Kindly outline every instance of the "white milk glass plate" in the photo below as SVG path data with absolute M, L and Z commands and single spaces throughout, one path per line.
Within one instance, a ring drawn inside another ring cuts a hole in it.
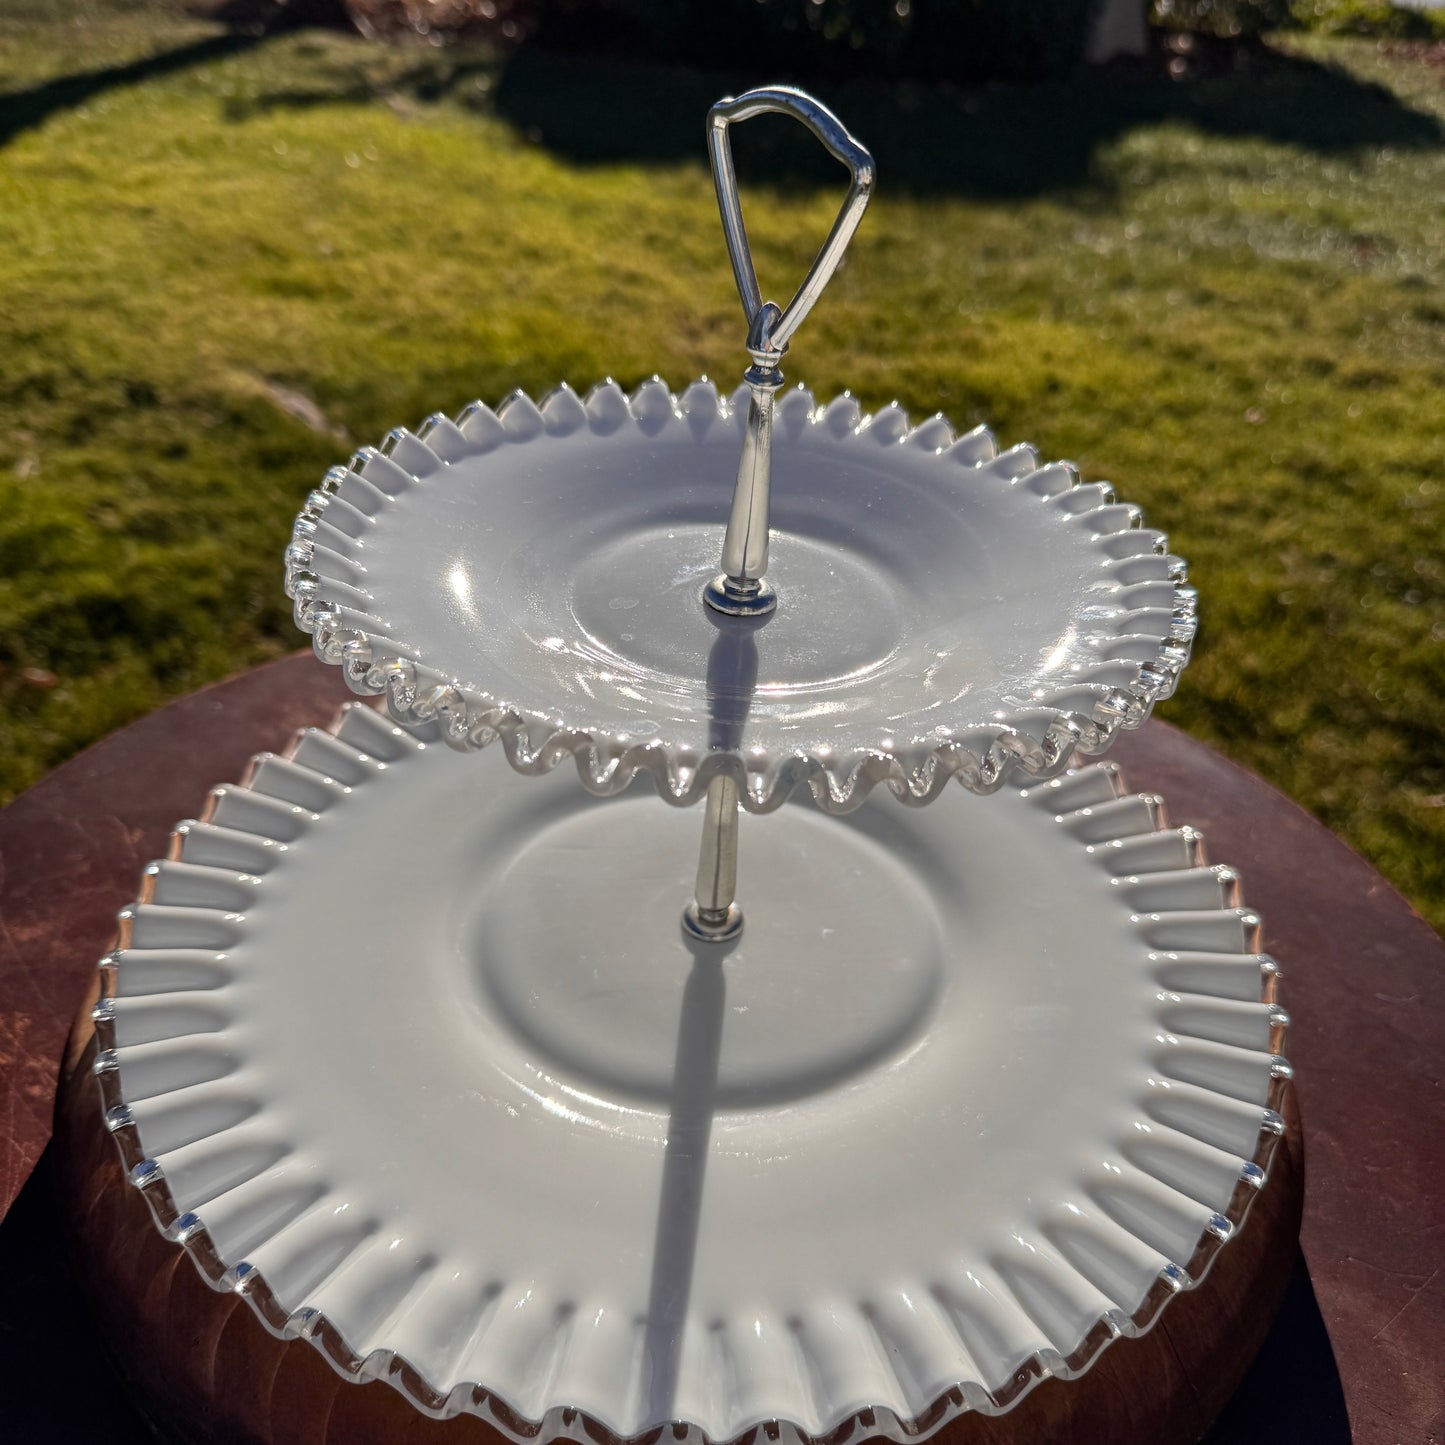
M 476 402 L 454 422 L 434 416 L 418 435 L 402 430 L 330 473 L 300 515 L 287 557 L 287 588 L 321 658 L 342 667 L 355 691 L 384 694 L 397 721 L 438 721 L 450 744 L 468 750 L 499 740 L 520 772 L 545 772 L 570 755 L 590 792 L 608 796 L 647 770 L 668 802 L 694 803 L 718 775 L 732 775 L 748 811 L 768 812 L 804 783 L 825 811 L 848 812 L 880 781 L 907 803 L 931 802 L 951 777 L 982 793 L 1012 778 L 1057 775 L 1077 752 L 1098 753 L 1173 690 L 1195 635 L 1195 595 L 1165 541 L 1103 483 L 1085 485 L 1069 464 L 1043 465 L 1026 445 L 1000 453 L 983 428 L 959 437 L 941 416 L 912 427 L 896 404 L 868 417 L 847 394 L 822 407 L 802 388 L 779 397 L 772 441 L 771 567 L 777 611 L 757 621 L 721 617 L 704 605 L 746 421 L 747 388 L 727 401 L 704 379 L 675 396 L 654 380 L 629 397 L 609 382 L 582 399 L 562 386 L 539 406 L 517 393 L 495 412 Z
M 214 1285 L 239 1290 L 274 1331 L 310 1338 L 347 1375 L 387 1378 L 430 1414 L 480 1413 L 513 1439 L 637 1435 L 670 1420 L 719 1442 L 775 1427 L 795 1436 L 925 1435 L 963 1410 L 1005 1411 L 1042 1378 L 1081 1374 L 1112 1339 L 1146 1330 L 1171 1296 L 1195 1282 L 1242 1219 L 1280 1131 L 1282 1013 L 1273 1002 L 1274 972 L 1230 869 L 1204 865 L 1198 834 L 1168 825 L 1159 798 L 1128 795 L 1108 763 L 984 801 L 959 790 L 930 809 L 898 809 L 885 795 L 840 818 L 799 803 L 744 825 L 749 928 L 729 946 L 686 941 L 675 908 L 692 872 L 695 824 L 642 787 L 598 803 L 564 776 L 527 780 L 497 761 L 459 766 L 434 723 L 405 729 L 358 702 L 329 731 L 304 730 L 287 757 L 262 755 L 243 784 L 216 788 L 202 819 L 180 825 L 104 963 L 97 1071 L 131 1177 Z

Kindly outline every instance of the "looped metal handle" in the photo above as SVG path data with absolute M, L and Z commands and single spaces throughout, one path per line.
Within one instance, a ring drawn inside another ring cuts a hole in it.
M 723 99 L 713 106 L 708 116 L 708 138 L 714 181 L 727 247 L 749 329 L 749 349 L 779 357 L 833 275 L 870 199 L 875 173 L 873 157 L 830 110 L 814 98 L 789 86 L 774 86 L 752 90 L 739 97 Z M 742 212 L 728 131 L 730 124 L 766 113 L 783 113 L 800 121 L 851 174 L 851 184 L 831 231 L 791 300 L 768 327 Z
M 790 87 L 767 87 L 719 101 L 708 114 L 708 140 L 716 190 L 729 255 L 748 324 L 747 348 L 755 363 L 743 374 L 750 391 L 747 424 L 721 560 L 722 572 L 704 587 L 704 602 L 716 612 L 729 616 L 760 618 L 776 607 L 776 594 L 764 577 L 768 563 L 773 401 L 784 380 L 779 364 L 793 334 L 811 309 L 834 272 L 861 219 L 872 189 L 875 168 L 870 154 L 818 100 Z M 781 112 L 801 121 L 851 173 L 850 188 L 828 236 L 795 294 L 783 310 L 761 297 L 741 209 L 728 132 L 731 123 L 769 112 Z

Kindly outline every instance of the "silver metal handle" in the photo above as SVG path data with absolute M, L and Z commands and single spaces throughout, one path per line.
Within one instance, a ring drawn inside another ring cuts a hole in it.
M 801 285 L 770 327 L 762 350 L 781 355 L 834 273 L 867 207 L 876 173 L 871 154 L 820 101 L 793 87 L 776 86 L 754 89 L 737 98 L 727 97 L 713 106 L 708 116 L 708 140 L 715 186 L 726 242 L 747 324 L 751 332 L 764 306 L 746 233 L 728 132 L 731 124 L 767 113 L 783 113 L 799 120 L 850 173 L 850 187 L 831 230 Z
M 704 588 L 704 601 L 717 612 L 734 616 L 762 616 L 776 607 L 776 595 L 764 578 L 768 557 L 773 401 L 784 380 L 779 364 L 789 342 L 837 268 L 871 197 L 875 171 L 871 154 L 820 101 L 789 86 L 760 88 L 714 104 L 708 116 L 708 141 L 718 203 L 733 272 L 748 325 L 747 349 L 754 363 L 744 374 L 751 391 L 748 421 L 718 575 Z M 793 297 L 784 308 L 762 299 L 745 227 L 728 133 L 731 124 L 765 113 L 782 113 L 798 119 L 851 174 L 850 187 L 826 240 Z

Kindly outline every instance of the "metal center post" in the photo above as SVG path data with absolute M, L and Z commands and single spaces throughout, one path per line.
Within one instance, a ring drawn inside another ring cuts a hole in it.
M 784 380 L 780 365 L 791 338 L 836 270 L 868 204 L 875 176 L 872 156 L 825 106 L 804 92 L 782 86 L 761 88 L 717 103 L 707 117 L 709 152 L 725 239 L 748 327 L 747 348 L 753 363 L 743 375 L 750 390 L 748 420 L 721 557 L 721 572 L 703 588 L 704 604 L 723 617 L 756 620 L 777 607 L 777 594 L 767 580 L 774 399 Z M 800 286 L 785 309 L 762 299 L 744 223 L 728 133 L 730 124 L 769 112 L 789 115 L 801 122 L 850 173 L 850 187 L 829 234 Z M 742 913 L 736 902 L 739 793 L 735 776 L 719 775 L 709 784 L 694 899 L 683 912 L 683 927 L 691 937 L 719 942 L 734 938 L 742 931 Z

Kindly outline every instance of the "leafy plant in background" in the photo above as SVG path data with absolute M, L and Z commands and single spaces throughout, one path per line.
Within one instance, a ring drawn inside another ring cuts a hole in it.
M 955 81 L 998 79 L 1036 80 L 1064 75 L 1078 63 L 1097 0 L 710 0 L 705 4 L 680 4 L 675 0 L 535 0 L 508 6 L 513 21 L 549 49 L 615 53 L 667 63 L 723 69 L 755 69 L 761 56 L 775 72 L 838 77 L 879 76 Z
M 761 55 L 783 70 L 843 77 L 873 75 L 954 81 L 1052 79 L 1068 73 L 1083 57 L 1088 29 L 1104 0 L 715 0 L 693 5 L 672 0 L 235 0 L 221 5 L 195 0 L 196 11 L 238 24 L 280 29 L 317 25 L 354 28 L 369 38 L 487 39 L 512 44 L 539 38 L 550 50 L 624 53 L 654 61 L 726 68 L 754 66 Z M 1382 0 L 1136 0 L 1156 28 L 1229 40 L 1253 40 L 1270 31 L 1294 29 L 1402 40 L 1445 39 L 1445 10 L 1419 9 Z
M 1151 17 L 1156 24 L 1166 28 L 1231 38 L 1254 37 L 1266 31 L 1289 26 L 1293 20 L 1290 0 L 1155 0 Z
M 668 64 L 752 70 L 763 55 L 772 70 L 783 74 L 977 81 L 981 79 L 1047 79 L 1064 75 L 1078 64 L 1098 0 L 709 0 L 704 4 L 682 4 L 675 0 L 344 0 L 345 11 L 363 35 L 396 36 L 406 32 L 510 40 L 535 39 L 551 51 L 609 53 Z

